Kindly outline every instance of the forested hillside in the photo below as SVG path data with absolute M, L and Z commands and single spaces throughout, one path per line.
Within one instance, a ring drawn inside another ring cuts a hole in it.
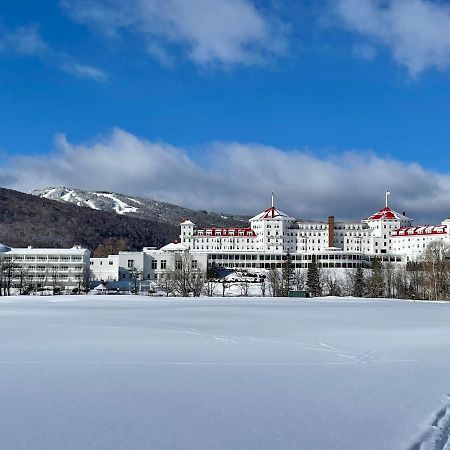
M 143 219 L 106 212 L 41 198 L 9 189 L 0 188 L 0 242 L 13 247 L 21 247 L 31 245 L 37 247 L 69 247 L 79 244 L 93 250 L 111 238 L 126 239 L 130 249 L 140 249 L 144 246 L 160 246 L 177 238 L 179 234 L 179 227 L 172 224 Z

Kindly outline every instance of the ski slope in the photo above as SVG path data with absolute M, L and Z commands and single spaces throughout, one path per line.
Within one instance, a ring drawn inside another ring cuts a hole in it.
M 449 450 L 450 441 L 450 303 L 375 300 L 167 299 L 128 296 L 118 297 L 101 296 L 0 298 L 0 372 L 2 417 L 0 428 L 2 450 L 46 449 L 165 449 L 323 450 Z

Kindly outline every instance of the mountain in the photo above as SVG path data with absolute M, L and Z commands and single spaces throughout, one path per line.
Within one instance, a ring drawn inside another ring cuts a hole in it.
M 39 197 L 0 187 L 0 242 L 13 247 L 25 247 L 29 245 L 36 247 L 71 247 L 75 244 L 79 244 L 92 250 L 115 239 L 126 242 L 128 247 L 133 250 L 138 250 L 145 246 L 154 246 L 159 247 L 177 238 L 179 234 L 179 224 L 171 223 L 117 214 L 105 211 L 95 210 L 85 207 Z
M 91 191 L 62 187 L 49 187 L 28 192 L 37 197 L 53 200 L 64 203 L 87 207 L 94 210 L 112 212 L 120 216 L 132 217 L 164 223 L 176 226 L 181 222 L 188 218 L 200 227 L 216 226 L 221 227 L 248 226 L 248 217 L 194 210 L 164 202 L 146 199 L 144 198 L 109 192 Z

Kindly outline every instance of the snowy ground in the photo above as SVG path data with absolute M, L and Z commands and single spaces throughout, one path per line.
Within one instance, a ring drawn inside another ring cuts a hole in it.
M 39 449 L 141 449 L 202 449 L 283 450 L 287 449 L 380 450 L 448 450 L 450 446 L 450 304 L 405 301 L 229 299 L 175 300 L 106 296 L 0 299 L 0 388 L 2 416 L 0 422 L 1 450 Z

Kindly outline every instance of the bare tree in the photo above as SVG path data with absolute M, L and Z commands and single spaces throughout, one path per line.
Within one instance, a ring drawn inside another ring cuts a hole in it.
M 266 277 L 264 276 L 262 277 L 260 277 L 260 289 L 262 297 L 265 297 L 266 295 L 267 284 L 266 283 Z
M 267 280 L 269 288 L 269 292 L 270 296 L 275 297 L 276 297 L 280 296 L 282 283 L 281 276 L 280 272 L 275 268 L 271 268 L 268 272 L 267 276 Z
M 13 282 L 15 274 L 16 267 L 15 267 L 14 263 L 13 263 L 9 261 L 6 261 L 1 265 L 3 294 L 5 296 L 10 296 L 13 285 Z
M 297 269 L 294 271 L 293 278 L 293 285 L 295 289 L 299 291 L 304 290 L 306 289 L 306 285 L 307 273 L 305 269 Z
M 224 278 L 220 281 L 220 282 L 222 286 L 222 297 L 225 297 L 226 292 L 230 285 L 230 282 Z
M 50 281 L 52 289 L 54 295 L 59 294 L 61 290 L 61 287 L 59 283 L 59 277 L 58 268 L 54 265 L 51 269 L 50 277 Z
M 240 296 L 244 297 L 248 297 L 249 295 L 249 282 L 247 279 L 243 279 L 245 280 L 240 281 L 239 285 L 240 291 Z
M 341 280 L 333 273 L 328 273 L 328 274 L 324 276 L 324 283 L 327 293 L 327 295 L 332 296 L 342 296 L 341 284 Z
M 177 262 L 176 268 L 173 272 L 174 289 L 180 296 L 187 297 L 192 293 L 196 297 L 200 296 L 203 289 L 206 278 L 206 274 L 194 265 L 191 255 L 186 252 L 182 254 L 180 259 Z
M 174 294 L 175 287 L 174 280 L 174 272 L 167 272 L 165 273 L 160 275 L 158 281 L 157 286 L 158 284 L 159 289 L 165 293 L 167 298 L 168 297 Z
M 391 297 L 396 298 L 415 298 L 415 294 L 413 292 L 411 288 L 411 284 L 408 279 L 408 273 L 405 267 L 401 266 L 402 267 L 396 267 L 393 272 L 393 286 L 392 293 Z
M 22 266 L 18 266 L 16 272 L 16 286 L 19 291 L 19 295 L 27 294 L 29 293 L 31 289 L 29 281 L 30 277 L 28 269 Z
M 442 241 L 432 241 L 427 247 L 424 257 L 424 265 L 426 281 L 429 293 L 429 299 L 437 300 L 445 297 L 448 291 L 448 285 L 449 273 L 446 258 L 449 248 L 447 244 Z
M 205 282 L 204 289 L 205 295 L 209 297 L 213 297 L 215 294 L 217 283 L 215 280 L 211 279 L 207 279 Z
M 423 265 L 417 262 L 407 262 L 406 269 L 407 277 L 409 280 L 409 288 L 410 296 L 414 299 L 422 299 L 426 298 L 425 289 L 425 275 Z
M 0 259 L 0 296 L 3 296 L 4 294 L 5 280 L 4 267 L 4 263 L 2 259 Z
M 384 296 L 390 298 L 394 298 L 396 295 L 395 289 L 396 271 L 395 267 L 393 263 L 387 260 L 382 266 L 382 272 L 384 280 Z

